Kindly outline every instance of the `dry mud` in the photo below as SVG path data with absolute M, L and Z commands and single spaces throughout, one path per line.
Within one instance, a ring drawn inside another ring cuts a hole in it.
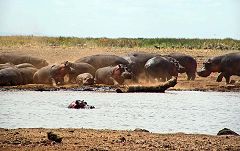
M 45 129 L 40 128 L 36 129 L 0 129 L 0 150 L 38 150 L 36 151 L 43 150 L 90 150 L 94 151 L 121 150 L 232 150 L 240 150 L 240 136 L 219 136 L 196 134 L 186 134 L 182 133 L 168 134 L 160 134 L 148 132 L 125 131 L 107 130 L 79 129 Z M 47 132 L 52 132 L 62 138 L 62 143 L 56 143 L 48 140 L 47 136 Z

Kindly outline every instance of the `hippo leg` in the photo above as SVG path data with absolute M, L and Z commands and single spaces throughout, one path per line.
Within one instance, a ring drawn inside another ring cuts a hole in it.
M 223 77 L 223 73 L 220 73 L 218 76 L 216 81 L 219 82 L 221 82 Z
M 187 74 L 187 80 L 195 80 L 196 76 L 195 72 L 189 72 L 185 73 Z
M 230 82 L 230 75 L 228 74 L 224 74 L 224 78 L 226 79 L 226 84 L 229 84 Z
M 52 85 L 55 87 L 57 86 L 57 84 L 54 78 L 51 78 Z
M 68 75 L 68 83 L 76 83 L 76 79 L 77 75 L 73 69 Z
M 216 81 L 219 82 L 221 82 L 223 77 L 226 79 L 226 83 L 229 84 L 230 79 L 230 75 L 224 72 L 223 72 L 218 75 L 220 76 L 218 76 Z
M 160 78 L 161 80 L 159 81 L 164 82 L 166 81 L 166 76 L 162 76 Z
M 114 84 L 114 86 L 119 86 L 119 84 L 114 78 L 110 77 L 110 81 L 111 79 Z
M 145 81 L 146 83 L 150 83 L 150 75 L 147 73 L 145 73 Z
M 166 77 L 167 81 L 171 79 L 173 77 L 169 74 L 167 74 Z

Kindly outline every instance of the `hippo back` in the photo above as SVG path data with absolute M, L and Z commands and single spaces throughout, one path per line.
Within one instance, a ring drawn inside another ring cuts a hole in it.
M 3 69 L 11 67 L 14 67 L 14 64 L 8 63 L 3 63 L 5 64 L 0 64 L 0 70 Z
M 164 80 L 170 76 L 178 76 L 178 70 L 176 65 L 174 61 L 173 63 L 169 57 L 165 57 L 157 56 L 152 58 L 147 61 L 144 68 L 145 68 L 145 72 L 148 76 L 148 77 L 150 76 L 155 78 L 162 77 L 163 79 Z
M 222 58 L 221 63 L 220 72 L 227 72 L 231 75 L 239 75 L 240 77 L 240 53 L 231 53 L 226 55 Z
M 190 71 L 196 72 L 197 67 L 197 63 L 195 59 L 191 56 L 185 54 L 179 53 L 173 53 L 169 55 L 167 55 L 177 60 L 181 66 L 182 65 L 185 69 L 185 70 Z
M 19 85 L 23 84 L 23 79 L 21 73 L 19 69 L 15 67 L 10 67 L 8 68 L 7 68 L 0 70 L 0 86 L 12 86 Z
M 114 66 L 120 64 L 128 65 L 128 61 L 121 57 L 114 55 L 109 55 L 97 54 L 99 55 L 94 55 L 81 58 L 75 61 L 75 63 L 78 63 L 82 62 L 87 63 L 91 65 L 96 69 L 103 68 L 101 67 Z
M 0 54 L 0 63 L 5 63 L 9 62 L 15 64 L 15 65 L 25 63 L 29 63 L 36 67 L 37 68 L 41 68 L 48 65 L 47 61 L 43 59 L 35 57 L 25 55 L 9 54 Z
M 125 59 L 129 62 L 129 66 L 131 73 L 132 71 L 133 77 L 133 79 L 136 83 L 138 80 L 139 77 L 140 79 L 140 74 L 143 74 L 144 72 L 144 66 L 147 61 L 152 58 L 156 56 L 159 56 L 159 54 L 153 53 L 137 52 L 132 52 L 134 53 L 130 53 L 123 57 Z
M 23 84 L 33 84 L 33 77 L 35 73 L 36 71 L 37 73 L 37 68 L 31 67 L 26 67 L 24 68 L 19 68 L 19 70 L 22 76 L 23 80 Z

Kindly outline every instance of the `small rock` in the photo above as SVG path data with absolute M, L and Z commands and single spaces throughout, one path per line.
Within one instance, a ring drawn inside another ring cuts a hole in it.
M 126 141 L 125 137 L 122 137 L 120 138 L 121 142 L 125 142 Z
M 170 148 L 170 145 L 168 144 L 164 144 L 163 147 L 166 148 Z
M 55 134 L 52 132 L 48 132 L 47 135 L 48 139 L 52 141 L 54 141 L 58 143 L 61 143 L 62 139 L 62 137 L 60 137 L 56 134 Z
M 216 134 L 219 135 L 233 135 L 238 136 L 240 135 L 235 132 L 227 128 L 225 128 L 221 130 Z
M 144 129 L 137 128 L 133 131 L 138 132 L 150 132 L 148 130 Z
M 15 145 L 21 144 L 21 141 L 17 140 L 15 140 L 11 143 Z
M 121 137 L 115 142 L 120 143 L 126 142 L 126 141 L 125 137 Z

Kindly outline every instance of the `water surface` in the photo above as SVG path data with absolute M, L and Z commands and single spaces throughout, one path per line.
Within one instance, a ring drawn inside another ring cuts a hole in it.
M 68 91 L 54 91 L 48 92 L 24 91 L 11 92 L 7 91 L 0 93 L 0 127 L 5 128 L 37 128 L 41 127 L 46 128 L 81 128 L 108 129 L 131 130 L 138 128 L 143 128 L 152 132 L 167 133 L 183 132 L 188 133 L 194 133 L 215 134 L 221 129 L 226 127 L 240 133 L 240 93 L 236 92 L 212 92 L 178 91 L 166 91 L 166 93 L 108 93 L 90 92 Z M 66 108 L 72 101 L 77 99 L 84 99 L 90 105 L 94 105 L 96 109 L 89 110 L 83 109 L 79 110 Z

